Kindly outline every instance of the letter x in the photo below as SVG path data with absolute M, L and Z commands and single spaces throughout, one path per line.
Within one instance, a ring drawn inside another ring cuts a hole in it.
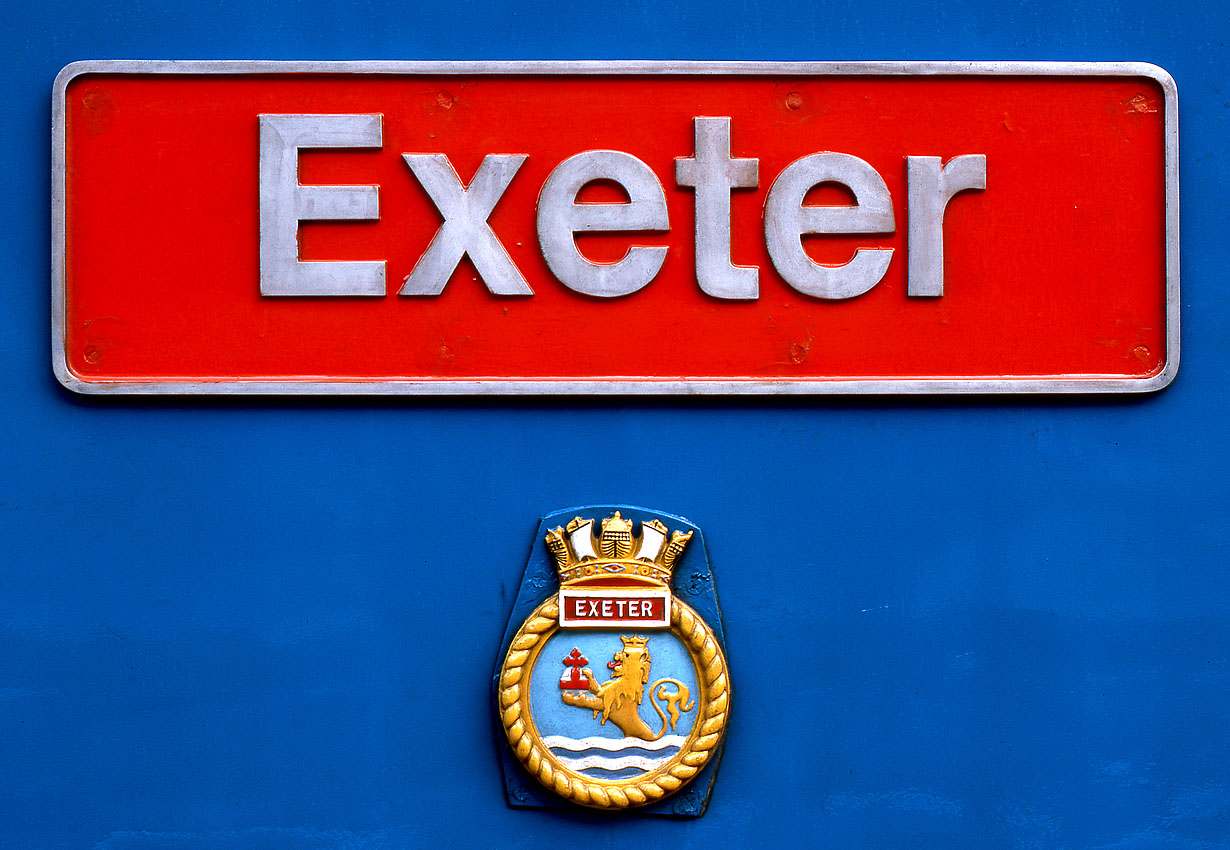
M 464 186 L 447 157 L 442 154 L 406 154 L 402 156 L 445 219 L 429 246 L 399 291 L 401 295 L 439 295 L 462 257 L 468 255 L 489 290 L 497 295 L 532 295 L 533 291 L 486 221 L 527 155 L 486 155 L 468 188 Z

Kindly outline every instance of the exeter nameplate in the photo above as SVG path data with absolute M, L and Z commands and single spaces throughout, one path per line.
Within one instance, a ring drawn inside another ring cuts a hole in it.
M 1080 63 L 325 63 L 105 61 L 70 64 L 55 83 L 53 146 L 53 364 L 62 384 L 87 393 L 804 393 L 1135 392 L 1164 388 L 1176 373 L 1179 351 L 1177 105 L 1173 80 L 1154 65 Z M 628 600 L 627 619 L 649 617 L 650 606 Z M 579 598 L 572 616 L 600 616 Z

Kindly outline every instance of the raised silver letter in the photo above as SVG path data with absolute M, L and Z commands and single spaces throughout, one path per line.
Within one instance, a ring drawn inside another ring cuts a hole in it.
M 331 115 L 263 114 L 259 116 L 260 140 L 259 187 L 260 195 L 260 291 L 266 296 L 384 296 L 385 292 L 385 261 L 303 262 L 298 259 L 298 222 L 305 220 L 347 220 L 378 219 L 378 186 L 299 185 L 299 150 L 306 148 L 379 148 L 382 144 L 382 116 L 378 114 Z
M 444 154 L 417 155 L 407 153 L 402 156 L 446 220 L 443 224 L 399 291 L 401 295 L 439 295 L 462 257 L 468 255 L 489 290 L 497 295 L 533 295 L 532 290 L 486 221 L 527 155 L 486 155 L 468 188 L 463 186 L 459 177 Z
M 822 299 L 846 299 L 866 293 L 882 279 L 891 260 L 893 248 L 857 249 L 852 259 L 844 265 L 832 266 L 816 263 L 803 251 L 802 234 L 871 233 L 892 233 L 895 227 L 890 195 L 880 175 L 866 162 L 856 157 L 840 153 L 817 153 L 797 160 L 782 171 L 771 188 L 766 202 L 765 221 L 766 244 L 775 267 L 788 284 L 800 292 Z M 846 206 L 803 206 L 803 201 L 810 188 L 823 183 L 840 183 L 854 194 L 855 204 Z
M 941 158 L 929 156 L 907 156 L 908 195 L 908 279 L 907 292 L 908 296 L 937 297 L 943 295 L 943 217 L 949 200 L 959 192 L 967 190 L 986 190 L 986 156 L 980 154 L 957 156 L 941 167 Z
M 695 117 L 695 158 L 676 158 L 676 181 L 679 185 L 695 187 L 695 251 L 697 281 L 702 290 L 712 296 L 728 299 L 756 299 L 758 295 L 758 267 L 734 266 L 730 257 L 731 229 L 731 189 L 736 188 L 754 188 L 758 186 L 758 158 L 732 159 L 730 153 L 730 117 Z
M 538 201 L 537 224 L 540 247 L 551 271 L 563 284 L 576 291 L 598 297 L 617 297 L 635 292 L 649 283 L 659 272 L 668 248 L 659 246 L 631 246 L 620 261 L 609 264 L 592 263 L 581 255 L 575 244 L 574 232 L 611 231 L 668 231 L 669 223 L 664 191 L 653 171 L 642 161 L 626 153 L 609 150 L 595 150 L 578 154 L 562 162 L 549 176 L 543 187 Z M 622 185 L 630 199 L 628 203 L 575 203 L 576 195 L 587 183 L 608 179 Z

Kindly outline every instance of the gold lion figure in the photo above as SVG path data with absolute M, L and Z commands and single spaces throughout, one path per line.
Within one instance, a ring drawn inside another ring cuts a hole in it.
M 626 736 L 652 741 L 660 739 L 668 729 L 674 730 L 682 712 L 690 711 L 694 706 L 687 686 L 674 678 L 661 678 L 648 687 L 651 694 L 650 703 L 662 721 L 661 729 L 655 734 L 639 715 L 639 707 L 643 700 L 651 664 L 651 659 L 646 637 L 621 637 L 623 650 L 615 653 L 607 666 L 612 671 L 610 680 L 600 685 L 588 667 L 581 671 L 588 684 L 588 691 L 563 691 L 561 697 L 565 704 L 592 710 L 596 719 L 600 713 L 603 726 L 609 719 Z M 660 700 L 666 707 L 666 712 L 659 704 Z M 666 688 L 674 685 L 673 691 Z

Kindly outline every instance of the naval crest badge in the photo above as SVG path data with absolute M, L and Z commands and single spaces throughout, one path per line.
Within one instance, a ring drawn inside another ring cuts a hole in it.
M 699 529 L 681 517 L 625 506 L 560 511 L 543 520 L 517 599 L 494 680 L 500 726 L 507 741 L 505 779 L 512 805 L 551 805 L 551 796 L 591 808 L 694 816 L 704 812 L 730 710 L 730 684 L 712 579 Z

